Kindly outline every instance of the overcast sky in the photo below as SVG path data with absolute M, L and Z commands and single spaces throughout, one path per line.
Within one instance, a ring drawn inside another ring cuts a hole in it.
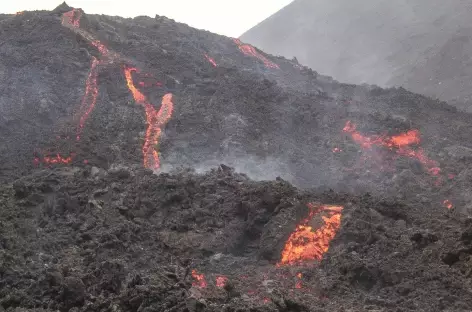
M 291 0 L 170 0 L 70 0 L 67 3 L 71 6 L 84 9 L 85 13 L 97 13 L 109 15 L 117 15 L 125 17 L 133 17 L 139 15 L 147 15 L 153 17 L 157 14 L 165 16 L 201 29 L 232 37 L 237 37 L 250 28 L 293 1 Z M 13 13 L 24 10 L 45 9 L 53 9 L 63 1 L 59 0 L 0 0 L 0 13 Z

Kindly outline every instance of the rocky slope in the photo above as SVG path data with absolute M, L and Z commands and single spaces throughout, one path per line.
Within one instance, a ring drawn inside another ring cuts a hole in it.
M 402 86 L 414 92 L 424 94 L 447 101 L 462 109 L 470 109 L 472 75 L 470 37 L 472 32 L 469 21 L 472 17 L 472 7 L 469 1 L 455 0 L 446 2 L 437 0 L 431 1 L 424 0 L 406 1 L 366 1 L 360 4 L 350 1 L 327 1 L 297 0 L 251 29 L 241 36 L 242 40 L 255 45 L 267 52 L 291 58 L 295 55 L 304 64 L 342 81 L 356 83 L 365 82 L 385 86 Z
M 471 150 L 470 116 L 445 103 L 402 90 L 343 84 L 290 60 L 269 55 L 237 40 L 196 30 L 163 17 L 139 17 L 132 19 L 91 15 L 63 4 L 51 12 L 26 12 L 0 20 L 0 148 L 1 184 L 0 191 L 0 310 L 17 311 L 365 311 L 465 311 L 472 301 L 470 267 Z

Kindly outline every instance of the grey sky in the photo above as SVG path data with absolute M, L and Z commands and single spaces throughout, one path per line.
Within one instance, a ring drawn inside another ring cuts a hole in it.
M 290 3 L 293 0 L 239 0 L 235 1 L 221 0 L 131 0 L 127 1 L 121 0 L 71 0 L 66 1 L 70 6 L 83 8 L 85 12 L 128 17 L 133 17 L 139 15 L 147 15 L 152 17 L 156 14 L 165 16 L 190 25 L 190 26 L 211 31 L 220 34 L 233 37 L 237 37 L 256 24 Z M 18 0 L 14 1 L 0 0 L 0 13 L 13 13 L 24 10 L 45 9 L 52 9 L 61 3 L 61 0 Z

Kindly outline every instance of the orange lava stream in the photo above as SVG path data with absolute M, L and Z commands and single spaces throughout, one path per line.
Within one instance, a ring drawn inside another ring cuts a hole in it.
M 233 38 L 234 43 L 238 45 L 240 51 L 245 55 L 254 57 L 262 61 L 267 68 L 274 68 L 279 69 L 279 66 L 268 59 L 264 56 L 257 52 L 254 47 L 248 44 L 243 44 L 239 39 Z
M 206 54 L 204 54 L 205 58 L 214 66 L 212 67 L 217 67 L 217 64 L 214 59 L 210 57 Z
M 205 288 L 207 287 L 207 283 L 204 275 L 203 274 L 199 274 L 196 270 L 192 270 L 191 274 L 195 281 L 192 284 L 192 286 L 201 288 Z
M 79 28 L 80 26 L 81 11 L 80 11 L 76 9 L 72 9 L 72 10 L 63 14 L 62 19 L 62 24 L 65 25 L 71 25 L 72 27 Z
M 172 95 L 169 93 L 164 95 L 160 109 L 157 112 L 152 105 L 148 102 L 146 97 L 135 87 L 132 76 L 132 72 L 137 72 L 136 68 L 125 67 L 124 72 L 128 88 L 131 92 L 136 102 L 144 107 L 146 116 L 147 128 L 145 137 L 145 141 L 142 148 L 144 166 L 147 168 L 156 170 L 160 168 L 159 154 L 157 150 L 157 147 L 162 130 L 162 127 L 168 122 L 172 115 L 173 110 Z
M 440 174 L 441 170 L 438 162 L 428 158 L 425 154 L 423 149 L 421 148 L 414 150 L 409 145 L 416 145 L 420 143 L 420 134 L 418 130 L 410 130 L 395 136 L 384 136 L 376 135 L 368 137 L 369 136 L 364 136 L 356 130 L 356 126 L 348 120 L 343 130 L 343 131 L 350 134 L 354 141 L 364 148 L 371 149 L 374 145 L 384 147 L 395 151 L 398 155 L 405 156 L 419 160 L 431 175 L 436 176 Z
M 329 244 L 336 234 L 340 226 L 342 206 L 330 206 L 324 205 L 316 208 L 313 204 L 308 204 L 310 211 L 308 217 L 301 221 L 301 222 L 290 236 L 287 241 L 283 250 L 281 259 L 278 265 L 291 265 L 312 260 L 321 260 L 323 256 L 329 249 Z M 315 215 L 324 211 L 328 216 L 322 216 L 322 220 L 324 221 L 324 225 L 314 231 L 312 227 L 307 225 Z

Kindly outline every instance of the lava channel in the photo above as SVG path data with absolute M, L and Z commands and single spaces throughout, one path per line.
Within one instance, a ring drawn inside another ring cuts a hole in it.
M 343 131 L 350 134 L 353 140 L 365 149 L 372 149 L 373 146 L 377 146 L 387 148 L 399 155 L 414 158 L 421 162 L 430 175 L 437 176 L 440 174 L 441 170 L 438 162 L 428 158 L 425 154 L 423 148 L 412 149 L 411 145 L 418 145 L 420 142 L 420 134 L 418 130 L 410 130 L 395 136 L 377 135 L 370 136 L 365 136 L 356 130 L 356 125 L 347 120 Z
M 289 237 L 285 244 L 284 248 L 281 255 L 281 259 L 277 265 L 292 265 L 314 260 L 321 260 L 324 254 L 328 251 L 330 242 L 335 236 L 340 226 L 341 218 L 342 206 L 332 206 L 328 205 L 316 206 L 310 203 L 307 206 L 310 211 L 308 217 L 302 220 L 293 233 Z M 315 230 L 308 224 L 314 216 L 321 213 L 327 214 L 321 217 L 324 223 L 319 229 Z
M 279 66 L 271 61 L 261 54 L 257 52 L 255 48 L 252 46 L 248 44 L 243 44 L 239 39 L 233 38 L 234 43 L 238 45 L 240 51 L 244 54 L 248 56 L 254 57 L 262 61 L 267 68 L 272 68 L 279 69 Z
M 152 104 L 148 102 L 147 98 L 135 87 L 132 76 L 132 72 L 138 72 L 137 68 L 124 67 L 124 72 L 129 90 L 132 94 L 135 101 L 140 105 L 144 107 L 146 118 L 147 128 L 145 136 L 145 141 L 142 148 L 144 166 L 149 169 L 158 170 L 160 166 L 158 147 L 159 140 L 162 131 L 162 127 L 166 125 L 172 115 L 173 110 L 172 95 L 171 93 L 164 95 L 160 109 L 156 111 Z
M 217 67 L 217 64 L 214 59 L 209 56 L 205 53 L 204 55 L 207 60 L 210 64 L 212 64 L 213 67 Z

